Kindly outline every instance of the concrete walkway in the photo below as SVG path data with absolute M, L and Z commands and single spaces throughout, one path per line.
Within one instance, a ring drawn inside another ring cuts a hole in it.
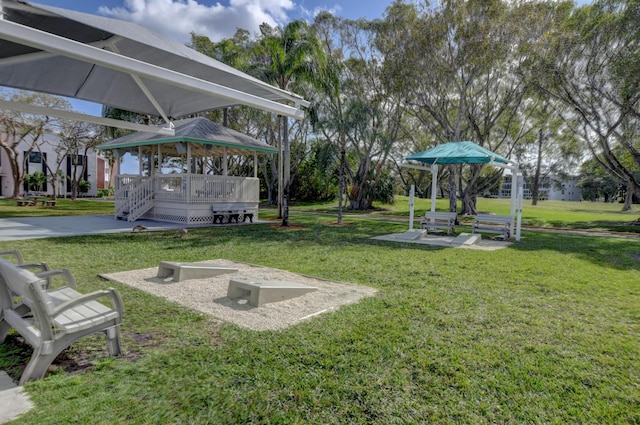
M 38 217 L 0 219 L 0 241 L 69 236 L 112 233 L 131 232 L 135 225 L 144 225 L 149 231 L 180 229 L 186 225 L 161 222 L 150 220 L 138 220 L 134 222 L 129 222 L 115 219 L 113 215 L 93 215 L 91 216 Z M 199 227 L 191 225 L 187 227 Z
M 22 387 L 18 387 L 6 373 L 0 370 L 0 424 L 6 423 L 14 419 L 18 416 L 26 412 L 33 407 L 33 406 L 27 394 L 22 392 Z

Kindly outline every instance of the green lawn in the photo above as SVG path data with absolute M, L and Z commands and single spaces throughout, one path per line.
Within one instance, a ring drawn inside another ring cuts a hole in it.
M 27 261 L 43 260 L 53 267 L 70 267 L 83 292 L 115 285 L 125 300 L 125 322 L 122 328 L 125 357 L 106 359 L 103 337 L 81 340 L 56 361 L 58 369 L 25 386 L 36 406 L 15 424 L 83 423 L 198 424 L 208 423 L 317 424 L 404 424 L 411 423 L 464 424 L 522 423 L 585 424 L 640 423 L 640 245 L 638 239 L 591 237 L 524 231 L 521 241 L 506 249 L 489 252 L 376 241 L 369 237 L 406 230 L 406 223 L 348 216 L 349 226 L 332 226 L 336 216 L 304 213 L 293 207 L 290 222 L 303 228 L 284 230 L 265 225 L 190 229 L 188 239 L 173 240 L 173 232 L 131 233 L 1 242 L 0 249 L 21 249 Z M 97 274 L 158 266 L 160 260 L 197 261 L 218 257 L 376 287 L 379 295 L 281 331 L 258 332 L 223 323 L 145 293 L 98 278 Z M 18 378 L 31 351 L 13 333 L 0 348 L 0 368 Z M 564 226 L 569 218 L 597 214 L 596 210 L 551 212 L 528 208 L 547 223 L 557 215 Z M 602 214 L 602 218 L 619 217 L 614 209 Z M 262 217 L 274 216 L 270 210 L 261 212 Z
M 16 200 L 10 199 L 0 199 L 0 218 L 25 217 L 52 216 L 98 215 L 105 214 L 114 214 L 114 205 L 113 201 L 106 200 L 80 199 L 73 201 L 69 199 L 57 198 L 55 207 L 39 206 L 17 206 Z

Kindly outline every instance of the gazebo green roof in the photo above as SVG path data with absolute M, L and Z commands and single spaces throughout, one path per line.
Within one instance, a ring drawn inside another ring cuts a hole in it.
M 185 143 L 190 143 L 193 155 L 200 156 L 209 156 L 222 153 L 223 148 L 227 150 L 227 154 L 246 154 L 250 152 L 269 153 L 277 152 L 276 148 L 254 138 L 223 126 L 202 117 L 198 117 L 174 121 L 175 135 L 169 136 L 146 132 L 138 132 L 127 135 L 98 146 L 98 150 L 110 150 L 121 149 L 127 151 L 133 151 L 141 147 L 146 151 L 156 149 L 160 144 L 163 155 L 170 155 L 179 156 L 181 152 L 180 144 Z

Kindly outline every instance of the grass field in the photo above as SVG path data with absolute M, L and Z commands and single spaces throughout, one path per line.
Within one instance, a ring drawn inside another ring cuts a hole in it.
M 50 266 L 71 268 L 82 292 L 115 285 L 125 301 L 125 322 L 122 327 L 125 356 L 115 359 L 106 358 L 103 337 L 83 339 L 60 357 L 45 378 L 25 386 L 36 406 L 15 424 L 83 423 L 100 424 L 241 424 L 405 424 L 410 423 L 465 424 L 505 423 L 594 424 L 640 423 L 640 242 L 635 238 L 593 237 L 523 231 L 522 241 L 502 250 L 489 252 L 375 241 L 370 237 L 406 230 L 406 222 L 349 216 L 349 226 L 334 226 L 335 216 L 305 213 L 301 209 L 332 210 L 333 205 L 292 207 L 291 222 L 301 228 L 281 229 L 266 225 L 191 229 L 187 239 L 173 240 L 173 232 L 131 233 L 1 242 L 0 249 L 20 249 L 28 261 L 45 260 Z M 281 331 L 258 332 L 223 323 L 139 291 L 98 278 L 98 274 L 157 266 L 159 260 L 196 261 L 223 258 L 376 287 L 378 295 Z M 594 216 L 596 221 L 632 222 L 638 215 L 592 209 L 580 203 L 556 211 L 524 206 L 526 220 L 572 228 Z M 14 332 L 0 348 L 0 368 L 18 378 L 31 351 Z M 400 202 L 370 214 L 402 215 L 409 209 Z M 500 212 L 501 205 L 479 203 L 479 208 Z M 275 216 L 273 210 L 264 210 L 261 217 Z

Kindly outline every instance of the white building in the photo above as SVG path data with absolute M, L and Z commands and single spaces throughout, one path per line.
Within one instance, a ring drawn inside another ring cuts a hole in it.
M 553 181 L 551 177 L 545 177 L 542 181 L 539 187 L 539 193 L 538 200 L 545 200 L 570 201 L 581 201 L 581 190 L 577 187 L 578 179 L 574 178 L 557 183 Z M 505 175 L 498 195 L 499 198 L 509 198 L 511 195 L 511 175 Z M 523 191 L 523 198 L 528 199 L 532 199 L 532 192 L 525 180 Z
M 62 197 L 69 196 L 71 192 L 71 178 L 76 170 L 80 180 L 87 180 L 90 184 L 89 191 L 85 194 L 78 194 L 82 196 L 96 196 L 99 189 L 108 189 L 113 184 L 111 176 L 117 174 L 117 170 L 111 170 L 108 162 L 104 156 L 91 148 L 84 157 L 81 153 L 74 158 L 70 155 L 62 154 L 65 158 L 60 158 L 56 148 L 60 145 L 60 138 L 53 133 L 47 131 L 38 143 L 40 147 L 29 151 L 33 141 L 31 137 L 19 143 L 19 167 L 26 167 L 26 175 L 39 171 L 47 175 L 47 181 L 40 192 L 49 196 L 53 194 L 50 176 L 59 167 L 62 176 L 57 179 L 57 196 Z M 14 185 L 14 179 L 11 171 L 10 160 L 4 149 L 0 149 L 0 196 L 8 197 L 13 195 Z M 24 182 L 20 192 L 25 194 L 29 191 L 27 186 Z M 86 162 L 85 175 L 81 175 L 82 166 Z

